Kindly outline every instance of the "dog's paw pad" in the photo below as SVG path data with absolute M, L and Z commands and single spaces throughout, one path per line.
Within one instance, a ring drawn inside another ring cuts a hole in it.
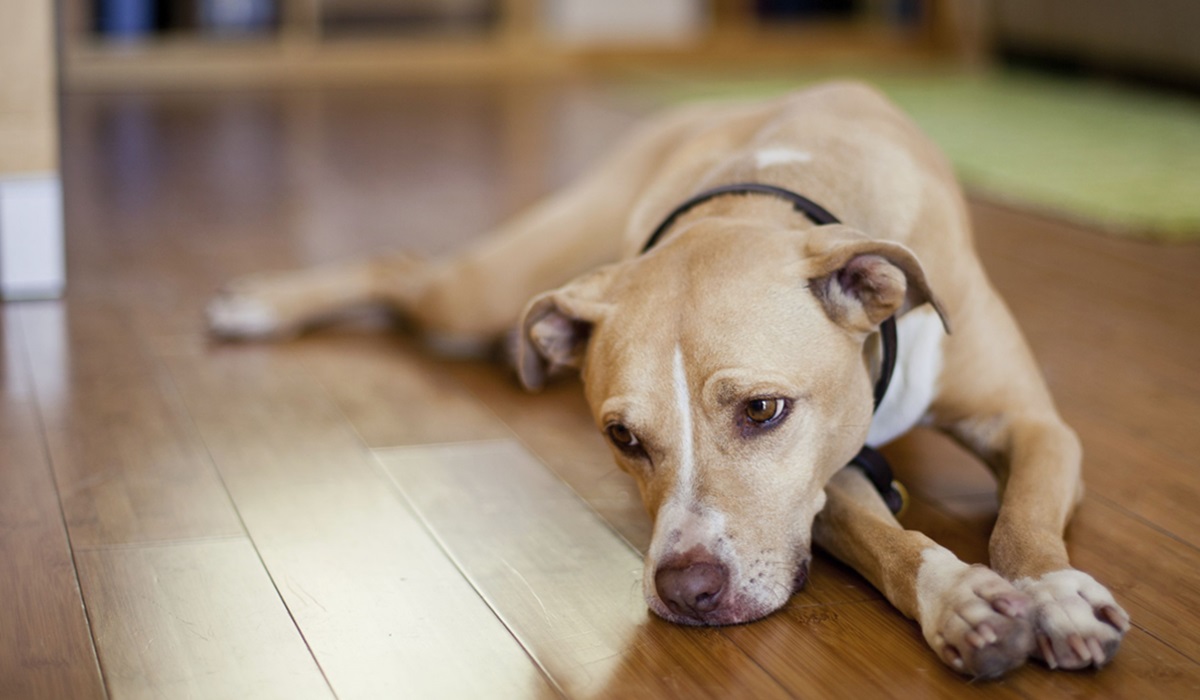
M 219 295 L 209 302 L 205 310 L 209 331 L 218 336 L 228 338 L 261 338 L 274 336 L 280 334 L 284 326 L 278 313 L 270 304 L 252 295 L 229 291 Z
M 1017 581 L 1016 586 L 1031 597 L 1034 607 L 1033 615 L 1037 645 L 1033 655 L 1053 669 L 1080 669 L 1092 666 L 1101 667 L 1113 658 L 1118 650 L 1124 634 L 1130 627 L 1129 616 L 1115 601 L 1109 591 L 1087 574 L 1073 569 L 1067 569 L 1046 574 L 1037 579 L 1027 578 Z
M 995 678 L 1023 664 L 1030 654 L 1034 644 L 1030 612 L 1032 608 L 1030 599 L 993 571 L 983 566 L 968 566 L 955 560 L 936 563 L 943 571 L 922 568 L 924 586 L 921 619 L 927 640 L 943 661 L 959 672 L 978 678 Z

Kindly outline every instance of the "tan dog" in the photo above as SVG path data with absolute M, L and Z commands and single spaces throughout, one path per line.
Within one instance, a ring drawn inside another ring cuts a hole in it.
M 248 337 L 286 334 L 350 304 L 388 303 L 418 321 L 437 344 L 453 347 L 495 339 L 518 322 L 517 356 L 521 380 L 535 390 L 558 368 L 579 368 L 598 427 L 607 435 L 618 464 L 636 480 L 655 525 L 645 564 L 645 598 L 655 614 L 683 624 L 730 624 L 755 620 L 781 607 L 806 578 L 812 540 L 865 575 L 902 612 L 918 621 L 929 644 L 952 668 L 976 676 L 997 676 L 1034 656 L 1057 668 L 1099 667 L 1114 656 L 1129 619 L 1104 586 L 1069 565 L 1062 532 L 1081 494 L 1079 442 L 1061 420 L 1013 319 L 989 283 L 972 247 L 965 204 L 945 159 L 894 106 L 868 87 L 830 83 L 763 104 L 688 107 L 660 117 L 635 134 L 587 178 L 535 207 L 457 257 L 431 264 L 400 256 L 347 266 L 238 280 L 210 306 L 210 324 L 219 335 Z M 903 530 L 860 469 L 844 467 L 863 444 L 885 444 L 918 423 L 936 426 L 976 452 L 997 474 L 1003 502 L 991 541 L 991 567 L 969 566 L 919 532 Z M 837 215 L 845 225 L 815 225 L 781 198 L 758 194 L 717 196 L 679 217 L 654 249 L 640 255 L 650 231 L 681 203 L 705 188 L 736 182 L 769 183 L 802 194 Z M 899 355 L 894 379 L 881 407 L 872 415 L 872 388 L 880 361 L 879 326 L 891 315 L 899 318 Z

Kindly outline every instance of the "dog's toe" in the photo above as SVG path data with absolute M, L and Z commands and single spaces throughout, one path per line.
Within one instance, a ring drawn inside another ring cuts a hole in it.
M 1034 607 L 1033 617 L 1038 642 L 1033 655 L 1052 669 L 1079 669 L 1104 666 L 1117 653 L 1124 634 L 1130 627 L 1129 616 L 1115 601 L 1109 591 L 1087 574 L 1073 569 L 1067 569 L 1046 574 L 1036 579 L 1027 578 L 1016 581 L 1016 586 L 1031 597 Z
M 1030 618 L 1031 600 L 997 574 L 984 566 L 964 566 L 944 587 L 929 612 L 929 621 L 923 620 L 927 639 L 944 662 L 959 672 L 978 678 L 995 678 L 1023 664 L 1030 654 L 1034 644 L 1033 628 Z
M 1010 620 L 1005 624 L 999 625 L 999 631 L 985 625 L 984 629 L 990 631 L 990 635 L 977 628 L 961 637 L 962 642 L 957 646 L 947 643 L 942 652 L 942 658 L 957 671 L 981 679 L 994 679 L 1023 664 L 1028 656 L 1033 631 L 1027 620 Z

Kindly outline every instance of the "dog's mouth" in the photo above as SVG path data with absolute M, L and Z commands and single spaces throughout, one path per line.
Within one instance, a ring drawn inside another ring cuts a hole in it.
M 808 580 L 811 556 L 803 556 L 790 577 L 790 587 L 786 575 L 774 585 L 765 578 L 767 574 L 759 572 L 742 581 L 731 580 L 727 567 L 715 562 L 693 563 L 685 567 L 660 567 L 655 573 L 653 590 L 648 591 L 647 602 L 651 611 L 660 617 L 673 623 L 691 626 L 722 626 L 749 623 L 766 617 L 786 605 L 792 594 L 802 589 Z
M 766 606 L 742 599 L 708 612 L 681 611 L 664 603 L 658 597 L 650 600 L 650 609 L 658 616 L 672 623 L 688 626 L 726 626 L 750 623 L 766 617 L 776 611 L 778 607 Z
M 793 594 L 802 590 L 807 583 L 811 559 L 811 556 L 806 556 L 801 560 L 793 577 Z

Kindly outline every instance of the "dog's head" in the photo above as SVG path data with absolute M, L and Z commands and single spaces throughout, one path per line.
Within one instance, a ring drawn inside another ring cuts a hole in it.
M 730 624 L 754 620 L 780 608 L 807 577 L 813 520 L 825 503 L 825 483 L 861 449 L 872 418 L 872 383 L 863 348 L 884 319 L 933 299 L 913 252 L 900 245 L 871 239 L 838 224 L 802 231 L 764 230 L 747 221 L 715 219 L 700 222 L 646 255 L 606 267 L 532 300 L 525 311 L 518 351 L 519 374 L 527 387 L 537 389 L 556 368 L 580 368 L 592 412 L 620 467 L 634 477 L 655 526 L 646 558 L 644 588 L 649 607 L 663 618 L 684 624 Z

